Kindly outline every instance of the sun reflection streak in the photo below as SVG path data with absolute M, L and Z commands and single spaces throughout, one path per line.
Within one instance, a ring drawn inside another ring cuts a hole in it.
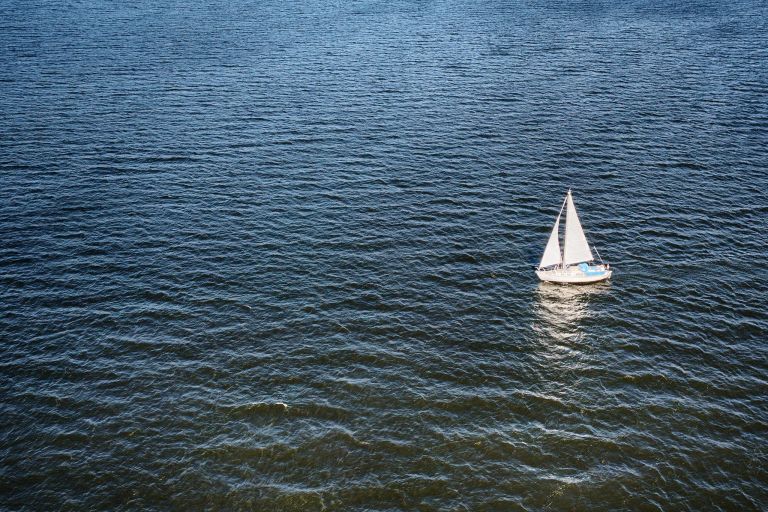
M 535 293 L 533 331 L 541 342 L 546 345 L 558 345 L 565 349 L 572 348 L 573 344 L 581 339 L 585 333 L 583 328 L 584 320 L 591 316 L 590 303 L 596 297 L 609 291 L 610 284 L 603 283 L 594 285 L 574 286 L 566 286 L 548 283 L 540 283 Z

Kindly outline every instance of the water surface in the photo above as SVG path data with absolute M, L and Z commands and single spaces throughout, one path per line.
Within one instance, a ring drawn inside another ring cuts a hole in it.
M 766 245 L 768 226 L 768 12 L 760 1 L 480 2 L 453 0 L 258 2 L 5 2 L 0 8 L 0 506 L 10 510 L 759 510 L 768 502 L 768 339 Z M 590 239 L 616 269 L 612 283 L 572 289 L 538 284 L 532 270 L 569 186 Z

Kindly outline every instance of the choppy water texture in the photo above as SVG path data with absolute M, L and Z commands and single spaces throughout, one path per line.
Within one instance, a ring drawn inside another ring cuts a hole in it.
M 7 510 L 456 510 L 761 510 L 768 504 L 768 264 L 768 7 L 761 1 L 505 2 L 437 1 L 21 2 L 0 1 L 0 373 L 0 508 Z M 617 270 L 609 285 L 576 288 L 539 285 L 532 271 L 567 188 L 572 187 L 588 235 Z

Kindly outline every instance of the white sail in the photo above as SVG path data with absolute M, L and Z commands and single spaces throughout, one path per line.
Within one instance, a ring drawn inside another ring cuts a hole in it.
M 539 268 L 547 267 L 553 265 L 560 265 L 562 258 L 559 241 L 559 225 L 561 214 L 559 214 L 556 221 L 550 236 L 540 263 Z
M 569 189 L 567 197 L 567 206 L 563 261 L 564 265 L 569 265 L 584 262 L 593 261 L 593 257 L 587 240 L 578 217 L 573 200 Z

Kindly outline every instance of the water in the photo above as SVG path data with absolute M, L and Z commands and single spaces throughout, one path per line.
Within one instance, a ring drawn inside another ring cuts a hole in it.
M 768 339 L 766 248 L 768 225 L 768 10 L 760 1 L 499 2 L 439 1 L 349 2 L 5 2 L 0 3 L 0 377 L 0 509 L 23 510 L 759 510 L 768 504 Z M 540 286 L 532 272 L 567 188 L 571 186 L 588 236 L 617 270 L 609 285 L 578 288 Z

